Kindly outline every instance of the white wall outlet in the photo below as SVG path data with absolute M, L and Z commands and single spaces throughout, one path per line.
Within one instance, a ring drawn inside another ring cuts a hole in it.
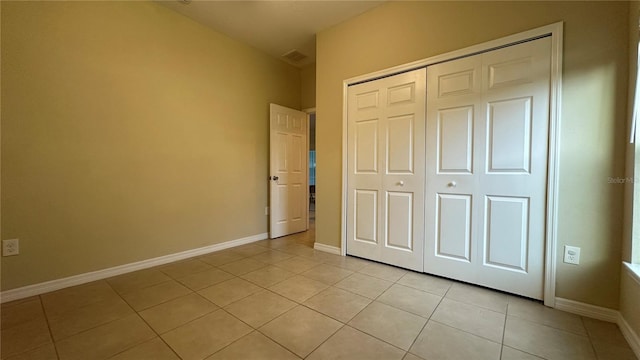
M 565 263 L 574 264 L 579 264 L 580 260 L 580 250 L 582 250 L 578 247 L 570 246 L 565 246 L 564 249 L 564 261 Z
M 266 206 L 264 212 L 265 216 L 269 215 L 269 208 L 270 207 Z
M 2 243 L 3 252 L 3 256 L 11 256 L 18 255 L 19 253 L 19 239 L 9 239 L 7 240 L 3 240 Z

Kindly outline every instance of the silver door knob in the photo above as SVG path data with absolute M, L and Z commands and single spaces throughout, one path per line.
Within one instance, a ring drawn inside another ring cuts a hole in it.
M 457 184 L 456 181 L 452 181 L 448 183 L 447 186 L 450 187 L 456 187 Z
M 278 176 L 273 176 L 272 175 L 271 180 L 277 181 L 279 178 Z

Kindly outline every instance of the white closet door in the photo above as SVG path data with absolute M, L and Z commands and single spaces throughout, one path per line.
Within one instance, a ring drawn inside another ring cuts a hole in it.
M 427 193 L 426 197 L 427 227 L 424 271 L 538 299 L 543 297 L 545 213 L 549 108 L 550 60 L 550 38 L 544 38 L 493 51 L 428 67 L 427 74 Z
M 419 271 L 423 270 L 424 238 L 425 139 L 425 104 L 426 70 L 421 69 L 352 86 L 348 90 L 348 188 L 347 211 L 347 254 L 366 258 Z

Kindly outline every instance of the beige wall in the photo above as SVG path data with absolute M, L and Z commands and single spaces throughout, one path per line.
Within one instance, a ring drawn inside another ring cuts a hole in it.
M 569 244 L 582 247 L 581 264 L 577 266 L 558 263 L 556 296 L 611 308 L 618 308 L 624 186 L 607 184 L 609 176 L 624 176 L 626 102 L 628 67 L 628 3 L 621 2 L 391 2 L 374 9 L 356 18 L 319 33 L 317 37 L 317 115 L 322 119 L 317 128 L 318 195 L 316 229 L 318 242 L 334 246 L 340 246 L 341 215 L 339 211 L 341 202 L 342 83 L 345 79 L 469 46 L 559 21 L 565 21 L 563 98 L 560 159 L 558 256 L 564 244 Z
M 316 67 L 315 63 L 305 67 L 301 69 L 301 109 L 307 109 L 314 108 L 316 105 Z
M 634 189 L 634 182 L 626 183 L 625 199 L 625 221 L 623 243 L 623 261 L 640 261 L 640 246 L 631 247 L 633 236 L 640 239 L 640 228 L 633 229 L 632 224 L 640 224 L 640 211 L 632 212 L 634 199 L 638 210 L 640 203 L 640 188 Z M 640 283 L 632 279 L 624 266 L 621 279 L 620 298 L 620 312 L 636 334 L 640 334 L 640 311 L 637 310 L 640 303 Z M 635 79 L 637 74 L 638 38 L 638 21 L 640 14 L 640 1 L 631 1 L 629 7 L 629 79 Z M 627 144 L 627 177 L 631 178 L 640 179 L 640 166 L 635 165 L 636 154 L 640 151 L 640 141 L 636 140 L 636 144 Z M 635 82 L 630 80 L 629 89 L 628 119 L 632 119 L 633 101 L 635 94 Z M 635 253 L 632 257 L 632 249 Z
M 300 109 L 300 70 L 208 29 L 154 2 L 2 2 L 2 19 L 2 239 L 20 238 L 21 255 L 2 259 L 2 289 L 5 290 L 267 232 L 267 219 L 263 211 L 267 203 L 268 137 L 269 102 Z

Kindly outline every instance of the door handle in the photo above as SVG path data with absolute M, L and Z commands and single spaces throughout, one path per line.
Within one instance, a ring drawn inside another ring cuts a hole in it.
M 278 176 L 271 176 L 270 179 L 271 180 L 277 181 L 279 178 Z
M 397 184 L 397 185 L 402 186 L 404 186 L 404 181 L 399 181 Z
M 456 181 L 452 181 L 448 183 L 447 186 L 450 187 L 456 187 L 457 184 Z

